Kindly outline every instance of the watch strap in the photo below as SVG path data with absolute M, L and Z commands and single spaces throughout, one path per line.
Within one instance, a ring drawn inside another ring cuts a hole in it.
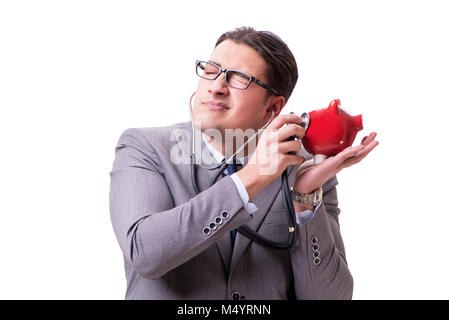
M 297 202 L 311 205 L 316 206 L 319 204 L 322 199 L 323 193 L 322 187 L 319 188 L 312 192 L 313 193 L 305 194 L 299 193 L 294 190 L 292 186 L 290 189 L 291 191 L 292 199 Z

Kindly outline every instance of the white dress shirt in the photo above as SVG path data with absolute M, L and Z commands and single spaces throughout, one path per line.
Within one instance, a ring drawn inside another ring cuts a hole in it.
M 249 196 L 245 187 L 236 173 L 230 175 L 237 188 L 239 194 L 246 210 L 250 213 L 254 213 L 258 208 L 253 202 L 249 202 Z M 315 215 L 318 209 L 321 205 L 322 201 L 316 206 L 314 211 L 307 210 L 300 212 L 296 212 L 296 220 L 297 224 L 304 224 L 310 221 Z M 211 153 L 214 158 L 219 164 L 226 157 L 217 150 L 208 142 L 203 133 L 202 134 L 202 138 L 206 146 Z M 236 162 L 241 164 L 242 166 L 246 165 L 248 156 L 244 156 L 246 157 L 237 158 Z

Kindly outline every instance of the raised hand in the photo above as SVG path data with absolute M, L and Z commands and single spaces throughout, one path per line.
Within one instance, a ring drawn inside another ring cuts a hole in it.
M 365 136 L 362 140 L 361 144 L 357 146 L 347 148 L 336 155 L 329 157 L 319 164 L 315 166 L 313 158 L 307 161 L 297 170 L 294 188 L 295 191 L 301 193 L 310 193 L 322 186 L 325 182 L 343 169 L 351 166 L 359 162 L 367 156 L 379 143 L 375 138 L 377 134 L 376 132 L 372 132 L 369 136 Z

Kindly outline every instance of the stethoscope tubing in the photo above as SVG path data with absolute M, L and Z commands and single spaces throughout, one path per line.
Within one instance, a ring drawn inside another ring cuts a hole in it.
M 257 243 L 270 248 L 282 250 L 289 249 L 294 245 L 296 237 L 296 230 L 295 213 L 292 201 L 292 199 L 288 184 L 288 180 L 287 169 L 285 169 L 282 174 L 281 184 L 285 209 L 286 214 L 289 226 L 288 229 L 288 236 L 285 241 L 277 242 L 262 236 L 250 228 L 246 224 L 238 228 L 238 232 Z M 206 169 L 215 169 L 219 168 L 212 178 L 208 186 L 210 187 L 215 184 L 226 169 L 228 165 L 241 150 L 250 141 L 271 122 L 274 113 L 272 113 L 270 120 L 259 130 L 228 159 L 215 166 L 209 168 L 203 167 Z M 196 92 L 194 92 L 190 98 L 189 103 L 189 108 L 191 117 L 192 129 L 192 148 L 190 157 L 191 165 L 191 178 L 193 187 L 196 194 L 202 193 L 198 186 L 196 173 L 197 173 L 195 162 L 196 161 L 195 152 L 195 127 L 193 123 L 191 101 Z

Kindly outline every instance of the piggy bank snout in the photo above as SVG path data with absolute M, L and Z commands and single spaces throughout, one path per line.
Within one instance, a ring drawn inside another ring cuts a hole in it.
M 363 129 L 362 115 L 351 116 L 350 114 L 339 107 L 340 103 L 340 99 L 335 99 L 329 104 L 328 108 L 311 111 L 306 115 L 301 116 L 306 124 L 306 132 L 302 140 L 303 145 L 307 152 L 313 155 L 316 163 L 323 161 L 326 157 L 335 155 L 351 145 L 355 139 L 357 132 Z
M 362 130 L 363 129 L 363 125 L 362 116 L 361 114 L 359 115 L 357 115 L 352 117 L 354 124 L 355 129 L 358 131 Z

